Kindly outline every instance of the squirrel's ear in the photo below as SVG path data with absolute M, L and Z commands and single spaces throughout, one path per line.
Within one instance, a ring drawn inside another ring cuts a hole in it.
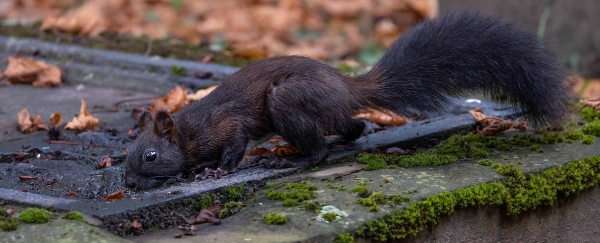
M 158 136 L 167 138 L 169 141 L 174 142 L 177 134 L 177 129 L 175 123 L 173 119 L 167 112 L 163 111 L 160 111 L 156 113 L 154 123 L 154 133 Z
M 152 116 L 150 112 L 148 111 L 144 111 L 141 115 L 138 122 L 138 126 L 140 129 L 140 131 L 144 131 L 152 121 Z

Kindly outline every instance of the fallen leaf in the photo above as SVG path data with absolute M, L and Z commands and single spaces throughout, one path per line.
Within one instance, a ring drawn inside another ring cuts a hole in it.
M 509 129 L 514 127 L 519 130 L 523 131 L 527 130 L 527 120 L 523 119 L 515 124 L 510 120 L 503 120 L 497 117 L 489 117 L 484 114 L 480 108 L 477 108 L 469 111 L 469 113 L 475 118 L 476 122 L 484 125 L 485 127 L 482 129 L 476 127 L 477 133 L 488 136 L 492 136 Z
M 364 118 L 369 120 L 375 123 L 385 125 L 393 125 L 398 126 L 406 124 L 408 120 L 407 119 L 406 117 L 399 116 L 389 112 L 380 111 L 378 110 L 369 109 L 367 110 L 359 113 L 354 116 L 357 118 Z
M 81 101 L 81 105 L 80 112 L 78 116 L 73 118 L 72 121 L 66 124 L 65 129 L 72 129 L 77 131 L 78 132 L 83 132 L 83 131 L 91 129 L 99 124 L 99 120 L 89 114 L 86 108 L 86 104 L 84 100 L 82 98 Z
M 136 220 L 135 219 L 132 223 L 132 227 L 136 229 L 138 229 L 142 227 L 142 224 L 140 223 Z
M 13 153 L 12 156 L 15 160 L 15 161 L 20 162 L 24 161 L 29 155 L 29 153 L 22 151 L 17 151 Z
M 34 176 L 30 176 L 24 175 L 19 176 L 19 178 L 21 181 L 33 179 L 37 179 L 40 175 L 41 174 L 38 174 Z
M 600 112 L 600 95 L 599 97 L 591 98 L 584 100 L 580 101 L 581 104 L 585 106 L 587 106 L 593 108 L 596 112 Z
M 39 129 L 41 129 L 48 130 L 48 126 L 44 125 L 42 119 L 40 115 L 36 115 L 35 119 L 31 117 L 27 109 L 28 108 L 23 108 L 18 114 L 18 123 L 22 132 L 26 134 L 30 133 L 35 132 Z
M 6 213 L 12 216 L 13 214 L 14 216 L 14 210 L 11 208 L 7 209 L 6 208 Z
M 59 85 L 61 82 L 61 71 L 58 67 L 46 64 L 40 61 L 32 60 L 22 56 L 17 56 L 15 57 L 8 57 L 8 64 L 4 72 L 5 77 L 12 83 L 31 83 L 35 87 L 53 87 Z
M 114 201 L 119 200 L 124 198 L 124 194 L 123 189 L 119 189 L 107 195 L 107 198 L 106 196 L 105 200 L 113 202 Z
M 61 113 L 52 113 L 50 116 L 50 126 L 56 127 L 60 127 L 58 126 L 62 125 L 63 121 Z
M 187 223 L 191 225 L 196 224 L 208 223 L 208 222 L 212 224 L 220 224 L 220 220 L 218 217 L 219 213 L 223 208 L 223 206 L 216 205 L 218 206 L 210 206 L 206 208 L 201 210 L 198 214 L 188 219 L 182 216 L 186 222 Z M 185 225 L 183 225 L 178 227 L 178 229 L 183 230 L 187 229 Z
M 77 195 L 77 193 L 73 191 L 69 191 L 65 193 L 66 196 L 73 197 Z
M 195 92 L 197 93 L 186 95 L 186 100 L 189 102 L 199 100 L 207 95 L 213 91 L 217 86 L 211 86 L 211 87 L 204 89 L 200 89 Z
M 275 153 L 270 150 L 261 146 L 256 146 L 252 151 L 247 154 L 249 156 L 268 156 L 275 155 L 273 154 Z
M 484 135 L 488 136 L 492 136 L 509 129 L 513 126 L 513 122 L 510 120 L 502 120 L 502 121 L 491 124 L 480 130 L 479 127 L 476 128 L 478 133 Z
M 272 148 L 271 150 L 276 156 L 281 157 L 287 156 L 299 153 L 300 151 L 300 150 L 288 144 L 283 144 L 285 145 L 279 145 Z
M 104 155 L 101 160 L 97 163 L 96 168 L 97 169 L 111 167 L 113 161 L 111 157 L 107 155 Z
M 155 100 L 149 110 L 153 114 L 159 111 L 165 111 L 171 114 L 185 107 L 188 103 L 187 98 L 186 100 L 187 94 L 187 90 L 178 86 L 174 88 L 165 96 Z

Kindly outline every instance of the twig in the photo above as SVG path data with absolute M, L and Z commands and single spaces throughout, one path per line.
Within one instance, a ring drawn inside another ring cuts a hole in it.
M 152 97 L 148 97 L 134 98 L 122 100 L 113 104 L 113 108 L 115 108 L 115 109 L 120 105 L 124 103 L 136 101 L 151 100 L 157 99 L 163 96 L 154 96 Z
M 85 144 L 81 143 L 64 141 L 56 140 L 52 140 L 51 139 L 50 144 L 60 144 L 69 145 L 82 146 L 101 147 L 106 148 L 121 149 L 123 150 L 127 148 L 115 146 L 110 145 L 96 144 Z
M 144 55 L 147 56 L 149 56 L 152 50 L 153 43 L 152 39 L 149 39 L 147 49 Z

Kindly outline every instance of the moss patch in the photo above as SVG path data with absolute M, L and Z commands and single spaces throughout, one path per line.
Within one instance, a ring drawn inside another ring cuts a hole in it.
M 245 189 L 245 185 L 241 184 L 237 185 L 236 185 L 225 188 L 225 192 L 229 200 L 236 201 L 241 200 Z
M 422 230 L 430 226 L 436 225 L 442 216 L 448 215 L 454 212 L 455 208 L 474 207 L 486 205 L 497 205 L 505 208 L 508 215 L 515 215 L 528 210 L 534 209 L 541 205 L 552 205 L 559 196 L 567 196 L 575 194 L 587 188 L 597 185 L 600 181 L 600 155 L 573 161 L 561 166 L 555 167 L 536 174 L 524 174 L 514 165 L 505 166 L 491 161 L 484 161 L 485 164 L 489 164 L 495 168 L 502 174 L 509 175 L 509 179 L 499 182 L 484 183 L 474 186 L 460 189 L 453 192 L 446 192 L 431 196 L 422 201 L 416 202 L 403 209 L 395 211 L 382 218 L 369 221 L 354 234 L 356 234 L 372 238 L 379 241 L 396 240 L 415 235 Z
M 12 231 L 17 229 L 18 227 L 18 220 L 6 212 L 7 209 L 3 207 L 0 207 L 0 229 L 3 231 Z
M 304 209 L 308 211 L 318 212 L 323 207 L 321 207 L 319 202 L 317 201 L 304 201 L 303 204 Z
M 297 200 L 288 198 L 289 199 L 285 199 L 282 203 L 282 206 L 287 207 L 292 207 L 298 205 L 298 201 Z
M 227 203 L 226 203 L 223 208 L 223 209 L 220 210 L 219 213 L 218 217 L 222 219 L 233 215 L 237 213 L 243 207 L 238 203 L 234 201 L 232 201 Z
M 329 212 L 322 214 L 322 218 L 327 221 L 330 222 L 335 221 L 337 216 L 338 216 L 338 214 L 334 212 Z
M 591 107 L 585 106 L 587 107 L 584 107 L 580 110 L 579 115 L 581 115 L 584 120 L 588 122 L 592 122 L 595 119 L 600 119 L 600 113 L 595 111 L 595 109 Z
M 265 215 L 264 214 L 263 218 L 266 224 L 272 225 L 276 225 L 283 224 L 287 222 L 287 218 L 282 214 L 276 213 L 269 213 Z
M 70 211 L 72 212 L 69 212 L 63 216 L 63 219 L 73 220 L 82 221 L 80 222 L 85 222 L 83 216 L 80 212 L 74 211 Z
M 297 203 L 317 197 L 313 192 L 318 189 L 316 185 L 308 184 L 307 180 L 304 180 L 298 183 L 287 183 L 284 187 L 285 191 L 275 190 L 271 190 L 267 192 L 267 198 L 271 200 L 284 200 L 284 205 L 291 205 L 293 199 Z
M 334 242 L 335 243 L 353 243 L 354 241 L 354 237 L 349 233 L 344 233 L 342 234 L 338 234 L 335 239 Z
M 589 135 L 584 135 L 584 136 L 581 142 L 584 144 L 585 144 L 589 145 L 594 143 L 595 141 L 595 136 Z
M 52 213 L 44 209 L 32 208 L 28 208 L 19 215 L 18 219 L 25 222 L 30 223 L 44 223 L 48 221 L 49 221 L 50 217 L 51 217 Z
M 593 121 L 585 125 L 582 129 L 582 131 L 584 134 L 591 135 L 598 137 L 600 136 L 600 119 L 594 119 Z

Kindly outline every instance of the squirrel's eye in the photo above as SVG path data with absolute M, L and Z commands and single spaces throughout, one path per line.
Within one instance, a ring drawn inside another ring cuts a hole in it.
M 147 151 L 145 155 L 145 160 L 146 162 L 150 162 L 154 161 L 157 157 L 157 153 L 154 151 Z

